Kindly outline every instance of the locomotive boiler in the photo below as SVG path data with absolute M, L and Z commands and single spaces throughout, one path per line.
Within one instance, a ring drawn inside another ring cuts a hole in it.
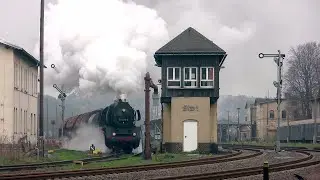
M 66 118 L 63 131 L 63 135 L 69 138 L 72 138 L 76 131 L 80 126 L 84 124 L 88 124 L 93 125 L 100 128 L 102 134 L 103 133 L 105 144 L 108 148 L 114 151 L 122 150 L 126 153 L 131 153 L 133 149 L 137 148 L 139 146 L 141 137 L 140 134 L 140 127 L 137 127 L 135 123 L 141 119 L 141 115 L 139 110 L 134 110 L 132 106 L 125 100 L 118 99 L 113 103 L 103 109 L 100 109 L 74 116 L 67 119 Z M 61 127 L 60 130 L 61 133 Z

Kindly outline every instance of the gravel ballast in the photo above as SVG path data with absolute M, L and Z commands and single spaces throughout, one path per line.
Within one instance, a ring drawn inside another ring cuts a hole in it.
M 268 161 L 270 165 L 271 164 L 283 162 L 291 161 L 305 157 L 306 156 L 299 153 L 291 152 L 281 152 L 278 154 L 273 151 L 266 150 L 263 155 L 256 157 L 248 159 L 229 162 L 225 162 L 216 164 L 211 164 L 196 166 L 184 167 L 178 168 L 164 169 L 145 171 L 127 173 L 104 175 L 93 177 L 91 175 L 90 179 L 100 179 L 127 180 L 149 179 L 153 178 L 169 176 L 188 175 L 201 173 L 216 172 L 247 167 L 262 166 L 264 161 Z M 249 151 L 244 151 L 242 156 L 254 153 L 255 152 Z M 89 179 L 89 177 L 80 177 L 74 179 L 80 180 Z
M 296 174 L 303 177 L 306 180 L 319 180 L 320 178 L 320 174 L 319 172 L 320 168 L 320 164 L 312 166 L 303 168 L 299 168 L 291 170 L 283 171 L 279 172 L 269 173 L 269 179 L 272 180 L 291 180 L 298 179 L 293 175 Z M 261 173 L 260 175 L 256 175 L 252 176 L 237 178 L 229 179 L 232 180 L 259 180 L 263 179 L 263 175 Z M 315 153 L 311 152 L 314 156 L 315 157 L 311 160 L 309 161 L 320 160 L 320 153 Z

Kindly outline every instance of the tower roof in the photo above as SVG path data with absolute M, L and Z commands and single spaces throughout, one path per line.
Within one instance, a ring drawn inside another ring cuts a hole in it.
M 193 28 L 189 27 L 158 50 L 155 53 L 155 58 L 158 65 L 159 63 L 159 59 L 158 57 L 166 55 L 224 55 L 227 53 L 226 52 L 210 40 L 200 33 Z

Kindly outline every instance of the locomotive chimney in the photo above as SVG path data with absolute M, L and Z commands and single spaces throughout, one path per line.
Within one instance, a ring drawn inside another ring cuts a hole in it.
M 127 96 L 127 94 L 122 93 L 118 93 L 117 97 L 115 98 L 119 101 L 126 102 Z

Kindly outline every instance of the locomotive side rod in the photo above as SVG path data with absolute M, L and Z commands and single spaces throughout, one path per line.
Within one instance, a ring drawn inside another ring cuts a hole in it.
M 154 89 L 154 94 L 158 94 L 158 89 L 157 85 L 154 84 L 150 76 L 149 72 L 147 72 L 145 78 L 144 77 L 145 83 L 145 122 L 145 137 L 144 158 L 147 160 L 151 159 L 151 145 L 150 128 L 150 91 L 150 87 Z

